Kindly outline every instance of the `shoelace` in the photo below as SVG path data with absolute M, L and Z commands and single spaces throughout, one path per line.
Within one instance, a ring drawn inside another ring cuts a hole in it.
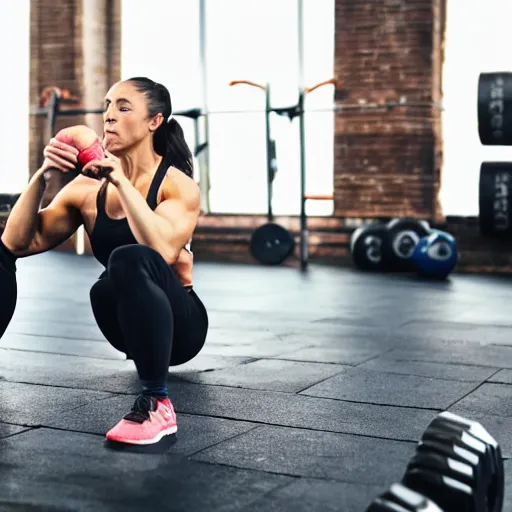
M 154 398 L 147 396 L 141 395 L 137 397 L 137 398 L 130 412 L 123 417 L 124 419 L 142 424 L 145 421 L 150 419 L 149 411 L 153 411 L 156 410 L 156 404 Z

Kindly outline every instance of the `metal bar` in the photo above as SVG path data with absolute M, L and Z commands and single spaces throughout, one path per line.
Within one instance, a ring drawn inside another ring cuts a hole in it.
M 304 22 L 303 24 L 304 16 L 304 7 L 303 0 L 297 0 L 297 24 L 298 32 L 297 31 L 298 38 L 298 85 L 301 90 L 304 90 L 305 86 L 304 65 Z
M 199 18 L 200 40 L 200 55 L 202 82 L 203 104 L 203 120 L 205 133 L 204 135 L 207 142 L 209 139 L 209 121 L 207 80 L 208 82 L 206 27 L 206 0 L 199 0 Z M 207 146 L 203 152 L 199 161 L 199 182 L 201 202 L 201 209 L 203 213 L 209 213 L 211 209 L 210 206 L 210 199 L 209 195 L 210 189 L 210 175 L 209 177 L 210 157 L 209 146 Z
M 104 108 L 66 108 L 64 109 L 59 109 L 56 113 L 57 116 L 70 116 L 92 114 L 104 114 Z M 189 109 L 189 110 L 173 112 L 173 115 L 178 116 L 192 118 L 192 119 L 203 116 L 203 112 L 199 109 Z M 50 106 L 46 108 L 36 108 L 31 110 L 29 114 L 36 116 L 47 116 L 50 110 Z
M 200 143 L 199 134 L 199 119 L 198 117 L 193 119 L 194 125 L 194 155 L 197 155 L 197 152 L 199 148 Z
M 300 192 L 301 196 L 300 213 L 300 262 L 301 270 L 306 270 L 308 263 L 308 237 L 306 211 L 306 166 L 305 143 L 305 118 L 303 109 L 305 96 L 304 90 L 301 89 L 299 97 L 299 108 L 301 113 L 299 117 L 300 123 Z
M 444 111 L 444 107 L 431 103 L 390 103 L 385 105 L 367 104 L 369 105 L 353 104 L 336 105 L 329 108 L 308 109 L 306 113 L 325 112 L 342 112 L 352 110 L 375 111 L 392 110 L 396 108 L 433 108 L 437 110 Z M 59 110 L 58 116 L 68 116 L 88 114 L 99 114 L 103 113 L 103 108 L 94 109 L 76 108 L 70 109 Z M 262 110 L 235 110 L 231 111 L 228 110 L 224 111 L 201 111 L 200 116 L 204 117 L 208 115 L 235 114 L 262 113 Z M 48 116 L 48 108 L 35 108 L 30 110 L 30 115 L 37 116 Z M 295 107 L 277 107 L 270 110 L 277 113 L 282 112 Z M 181 112 L 174 112 L 172 115 L 188 117 L 193 117 Z
M 304 18 L 303 14 L 304 8 L 303 0 L 297 0 L 297 25 L 298 47 L 298 71 L 299 99 L 298 112 L 300 123 L 300 195 L 301 199 L 300 204 L 300 266 L 302 271 L 306 270 L 308 263 L 308 240 L 306 210 L 306 171 L 305 138 L 305 127 L 304 104 L 305 96 L 304 57 Z
M 266 128 L 265 132 L 266 138 L 266 156 L 267 178 L 267 204 L 268 220 L 270 223 L 273 219 L 272 199 L 273 193 L 272 173 L 271 136 L 270 117 L 271 111 L 270 83 L 267 83 L 265 90 L 265 103 L 266 107 L 265 112 L 265 124 Z
M 308 200 L 322 200 L 320 201 L 327 200 L 333 200 L 334 198 L 333 194 L 317 195 L 313 195 L 305 195 L 305 199 Z

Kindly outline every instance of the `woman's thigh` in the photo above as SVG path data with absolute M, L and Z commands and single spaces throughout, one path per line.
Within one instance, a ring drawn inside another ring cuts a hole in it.
M 208 318 L 206 309 L 194 290 L 187 290 L 180 283 L 176 284 L 177 277 L 173 270 L 169 268 L 169 276 L 159 284 L 164 292 L 170 305 L 170 312 L 173 316 L 173 332 L 172 339 L 167 341 L 172 344 L 170 365 L 180 365 L 190 360 L 198 354 L 205 342 L 208 329 Z M 128 345 L 123 338 L 123 334 L 118 315 L 118 301 L 115 289 L 107 274 L 106 272 L 93 286 L 90 292 L 91 305 L 98 327 L 112 346 L 130 357 Z

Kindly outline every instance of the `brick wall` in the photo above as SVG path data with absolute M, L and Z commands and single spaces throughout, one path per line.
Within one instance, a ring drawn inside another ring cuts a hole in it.
M 341 84 L 336 93 L 336 105 L 343 110 L 336 115 L 335 136 L 335 214 L 340 216 L 361 217 L 411 215 L 429 219 L 441 217 L 437 195 L 440 181 L 441 150 L 440 113 L 436 105 L 441 95 L 440 71 L 442 60 L 442 41 L 444 26 L 442 0 L 375 0 L 368 2 L 353 0 L 336 0 L 335 74 Z

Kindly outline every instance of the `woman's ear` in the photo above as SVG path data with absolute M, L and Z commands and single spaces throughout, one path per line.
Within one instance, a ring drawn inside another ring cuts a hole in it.
M 149 124 L 149 128 L 150 132 L 155 132 L 162 124 L 165 121 L 162 114 L 158 112 L 152 119 Z

